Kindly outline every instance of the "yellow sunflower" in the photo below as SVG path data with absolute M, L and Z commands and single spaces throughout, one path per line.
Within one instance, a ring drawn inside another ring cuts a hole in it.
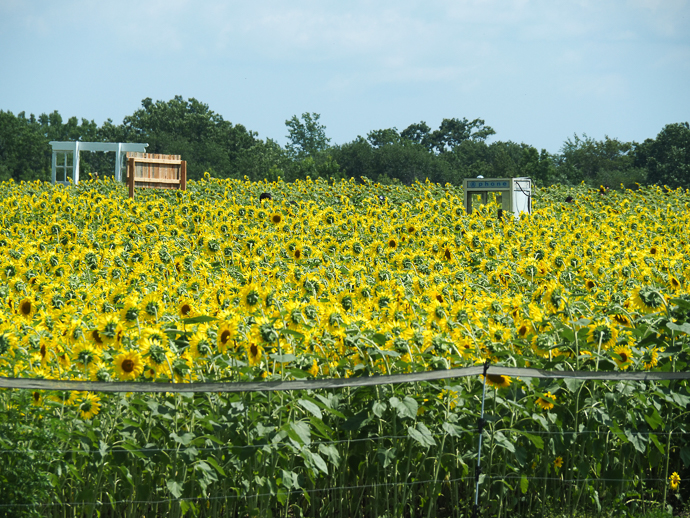
M 681 479 L 677 472 L 673 472 L 671 476 L 669 478 L 671 488 L 674 492 L 678 490 Z
M 172 375 L 169 371 L 174 357 L 171 351 L 164 344 L 152 337 L 142 338 L 140 345 L 140 352 L 142 356 L 146 361 L 146 376 L 155 378 L 159 374 L 168 374 Z
M 17 314 L 21 317 L 27 320 L 31 320 L 35 314 L 37 309 L 36 306 L 36 302 L 28 297 L 21 300 L 16 309 Z
M 486 383 L 490 386 L 496 388 L 506 388 L 510 385 L 512 380 L 509 376 L 502 375 L 488 374 L 487 376 Z M 483 374 L 481 377 L 483 378 Z
M 237 334 L 238 324 L 236 321 L 223 321 L 219 326 L 217 332 L 217 344 L 219 351 L 224 355 L 227 349 Z
M 33 392 L 32 393 L 31 400 L 31 404 L 34 406 L 42 406 L 43 404 L 43 394 L 39 391 L 35 391 Z
M 178 313 L 181 318 L 190 318 L 198 316 L 195 303 L 189 298 L 185 297 L 179 301 L 177 305 Z
M 614 349 L 615 357 L 614 355 L 614 360 L 618 366 L 621 370 L 625 370 L 631 365 L 632 353 L 629 347 L 625 346 L 619 346 Z
M 130 350 L 121 353 L 115 357 L 114 362 L 115 373 L 120 380 L 134 380 L 144 371 L 144 362 L 139 351 Z
M 206 326 L 200 326 L 198 330 L 192 335 L 189 341 L 190 345 L 189 352 L 193 360 L 196 360 L 200 358 L 207 358 L 216 354 L 213 342 L 208 335 Z
M 262 361 L 264 352 L 263 348 L 260 344 L 254 343 L 245 343 L 245 349 L 247 354 L 249 365 L 254 366 L 258 365 Z
M 547 410 L 554 408 L 554 403 L 556 399 L 554 395 L 547 391 L 541 397 L 537 398 L 536 402 L 542 409 Z

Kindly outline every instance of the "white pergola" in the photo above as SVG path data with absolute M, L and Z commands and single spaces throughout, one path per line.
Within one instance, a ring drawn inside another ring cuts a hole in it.
M 60 183 L 68 184 L 68 169 L 72 169 L 72 177 L 74 185 L 78 184 L 79 178 L 79 151 L 104 152 L 116 152 L 115 171 L 115 179 L 121 182 L 122 154 L 128 152 L 139 152 L 144 153 L 148 144 L 144 143 L 119 143 L 97 142 L 65 141 L 51 141 L 50 144 L 52 148 L 52 184 Z M 58 164 L 57 155 L 58 151 L 64 153 L 64 159 L 63 164 Z M 70 151 L 73 155 L 72 165 L 68 166 L 67 156 Z M 63 175 L 63 180 L 57 180 L 57 169 L 62 169 Z

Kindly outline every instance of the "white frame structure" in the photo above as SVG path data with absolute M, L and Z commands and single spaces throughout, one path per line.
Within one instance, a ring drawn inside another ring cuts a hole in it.
M 488 192 L 497 192 L 501 193 L 502 210 L 505 212 L 512 212 L 517 219 L 522 212 L 531 214 L 531 199 L 532 181 L 530 178 L 523 177 L 519 178 L 487 178 L 463 179 L 464 206 L 468 214 L 472 214 L 472 199 L 473 195 L 481 195 L 482 203 L 486 204 L 488 200 Z
M 72 168 L 72 175 L 73 183 L 77 186 L 79 179 L 79 151 L 104 152 L 116 152 L 115 171 L 115 178 L 118 182 L 122 180 L 122 173 L 121 175 L 123 153 L 130 152 L 145 152 L 148 144 L 144 143 L 119 143 L 97 142 L 65 141 L 51 141 L 50 144 L 52 148 L 52 183 L 68 184 L 68 169 Z M 58 151 L 64 153 L 64 161 L 62 165 L 58 165 L 57 158 Z M 67 166 L 67 156 L 70 151 L 73 155 L 72 166 Z M 57 168 L 63 169 L 63 180 L 57 180 Z

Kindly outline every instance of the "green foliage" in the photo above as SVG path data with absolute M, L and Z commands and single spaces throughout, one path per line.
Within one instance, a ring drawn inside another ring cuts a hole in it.
M 644 150 L 646 157 L 646 165 L 649 171 L 648 180 L 652 183 L 666 185 L 671 188 L 686 187 L 690 186 L 690 125 L 686 122 L 666 125 L 658 135 L 655 141 L 647 143 Z
M 567 139 L 558 154 L 553 155 L 524 143 L 505 141 L 486 142 L 496 132 L 481 119 L 444 118 L 436 130 L 423 121 L 411 124 L 402 131 L 392 128 L 374 130 L 347 143 L 332 146 L 318 114 L 307 112 L 286 120 L 288 142 L 284 148 L 269 138 L 263 140 L 240 124 L 232 124 L 200 101 L 176 96 L 168 101 L 144 99 L 141 107 L 118 124 L 109 119 L 99 127 L 95 122 L 72 117 L 65 121 L 57 111 L 37 117 L 0 111 L 0 180 L 50 180 L 51 140 L 149 143 L 148 153 L 180 154 L 187 162 L 189 179 L 199 179 L 207 171 L 217 178 L 247 178 L 254 181 L 283 179 L 365 177 L 381 183 L 399 182 L 407 184 L 426 179 L 434 182 L 457 184 L 467 177 L 530 177 L 539 185 L 586 183 L 596 187 L 600 185 L 633 187 L 647 182 L 667 185 L 671 188 L 688 185 L 690 178 L 690 127 L 687 122 L 666 125 L 657 136 L 642 143 L 625 142 L 607 137 L 599 141 L 584 134 Z M 110 177 L 114 168 L 114 153 L 82 153 L 80 157 L 80 176 L 85 178 L 92 173 Z
M 559 168 L 567 180 L 572 183 L 586 182 L 597 187 L 607 178 L 623 179 L 630 175 L 633 181 L 627 182 L 631 184 L 639 178 L 639 173 L 633 171 L 635 158 L 633 152 L 633 144 L 606 137 L 603 141 L 598 141 L 584 134 L 581 139 L 576 133 L 572 139 L 568 138 L 562 147 L 559 159 Z
M 320 114 L 307 112 L 302 114 L 301 119 L 295 115 L 290 119 L 285 121 L 288 131 L 288 136 L 289 141 L 286 145 L 286 149 L 291 157 L 300 160 L 309 156 L 313 156 L 327 149 L 330 139 L 326 137 L 325 131 L 326 127 L 319 122 Z
M 402 137 L 422 145 L 430 151 L 441 153 L 452 150 L 461 143 L 468 140 L 477 141 L 484 141 L 490 136 L 496 133 L 490 126 L 486 126 L 484 120 L 480 119 L 469 121 L 465 118 L 461 120 L 456 118 L 451 119 L 444 119 L 437 130 L 431 131 L 428 125 L 423 121 L 417 124 L 412 124 L 401 133 Z
M 50 463 L 52 454 L 43 451 L 53 445 L 56 438 L 51 427 L 45 423 L 37 422 L 27 423 L 24 415 L 15 409 L 4 411 L 4 419 L 0 423 L 0 503 L 8 507 L 0 508 L 0 516 L 33 517 L 42 516 L 39 505 L 49 500 L 52 489 L 50 481 Z M 28 404 L 29 393 L 23 393 L 23 404 Z
M 148 143 L 147 153 L 180 154 L 188 164 L 188 178 L 193 179 L 200 179 L 206 171 L 217 177 L 225 178 L 241 176 L 242 171 L 238 169 L 238 159 L 244 150 L 256 144 L 255 134 L 247 130 L 241 125 L 234 125 L 209 109 L 208 105 L 191 98 L 186 101 L 180 96 L 176 96 L 168 102 L 159 101 L 153 102 L 150 97 L 143 100 L 141 109 L 135 111 L 133 115 L 125 117 L 123 124 L 123 136 L 127 141 Z

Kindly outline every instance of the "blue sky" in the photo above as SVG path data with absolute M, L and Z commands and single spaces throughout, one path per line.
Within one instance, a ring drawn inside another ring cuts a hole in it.
M 58 110 L 63 117 L 78 116 L 101 123 L 109 117 L 117 123 L 140 107 L 142 99 L 168 100 L 177 95 L 197 98 L 228 120 L 285 144 L 285 120 L 305 112 L 318 112 L 333 143 L 345 143 L 374 129 L 399 128 L 424 120 L 435 129 L 443 118 L 482 118 L 498 132 L 492 139 L 521 141 L 555 153 L 573 133 L 640 141 L 656 135 L 666 123 L 690 121 L 690 0 L 570 1 L 549 0 L 453 1 L 277 1 L 148 0 L 100 2 L 81 0 L 0 0 L 0 110 L 38 114 Z

